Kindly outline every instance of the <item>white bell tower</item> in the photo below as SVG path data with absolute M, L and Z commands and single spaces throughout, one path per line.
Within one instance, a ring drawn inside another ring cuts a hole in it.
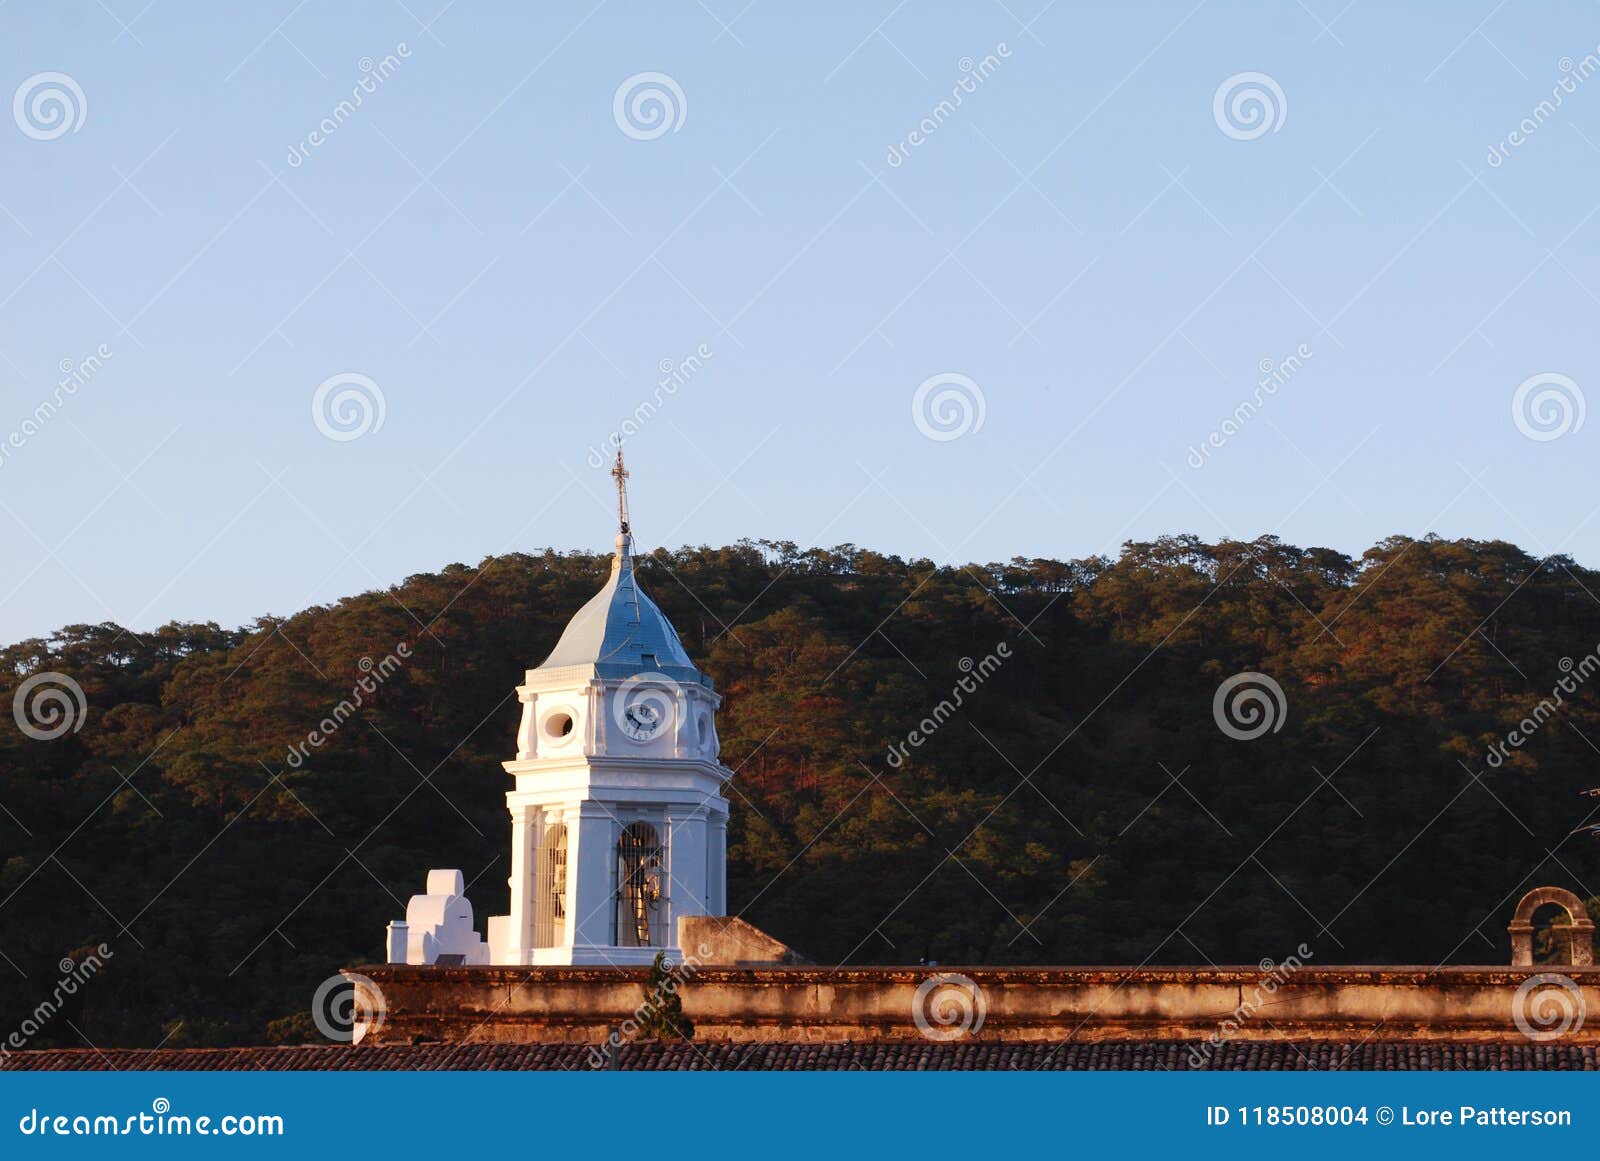
M 489 958 L 493 964 L 647 964 L 663 949 L 675 961 L 677 920 L 683 916 L 725 914 L 727 804 L 720 791 L 732 773 L 720 763 L 714 714 L 721 701 L 710 678 L 694 666 L 671 623 L 636 583 L 626 493 L 626 472 L 619 449 L 615 467 L 620 525 L 609 580 L 572 618 L 550 657 L 527 673 L 517 692 L 523 706 L 515 759 L 502 764 L 516 784 L 506 797 L 512 820 L 511 914 L 488 919 Z

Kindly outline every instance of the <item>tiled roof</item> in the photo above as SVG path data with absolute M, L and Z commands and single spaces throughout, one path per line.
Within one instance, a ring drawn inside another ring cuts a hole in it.
M 1091 1043 L 860 1043 L 751 1045 L 683 1042 L 624 1046 L 618 1064 L 619 1069 L 669 1070 L 1188 1070 L 1192 1041 Z M 86 1049 L 24 1051 L 0 1058 L 0 1070 L 166 1070 L 189 1071 L 328 1070 L 568 1070 L 591 1068 L 590 1047 L 583 1045 L 427 1044 L 385 1047 L 310 1046 L 172 1050 Z M 1392 1040 L 1350 1044 L 1315 1041 L 1232 1042 L 1221 1046 L 1206 1067 L 1218 1070 L 1597 1070 L 1596 1047 L 1552 1044 L 1476 1044 Z

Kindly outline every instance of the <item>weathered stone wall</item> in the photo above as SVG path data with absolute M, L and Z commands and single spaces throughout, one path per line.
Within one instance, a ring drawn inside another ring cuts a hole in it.
M 809 965 L 812 961 L 792 948 L 740 918 L 720 916 L 683 916 L 678 919 L 677 944 L 694 963 L 743 966 L 770 965 Z
M 1312 967 L 1271 975 L 1252 968 L 918 968 L 718 967 L 691 968 L 677 991 L 701 1041 L 766 1042 L 974 1039 L 979 1041 L 1252 1040 L 1311 1039 L 1340 1042 L 1368 1039 L 1527 1043 L 1558 1027 L 1564 1044 L 1600 1044 L 1600 967 L 1563 967 L 1561 983 L 1530 992 L 1524 983 L 1541 973 L 1526 968 Z M 366 1044 L 444 1042 L 598 1043 L 635 1017 L 644 999 L 645 969 L 496 967 L 448 968 L 388 965 L 352 969 L 382 995 L 365 999 L 384 1016 L 366 1035 Z M 956 975 L 973 986 L 932 987 L 927 980 Z

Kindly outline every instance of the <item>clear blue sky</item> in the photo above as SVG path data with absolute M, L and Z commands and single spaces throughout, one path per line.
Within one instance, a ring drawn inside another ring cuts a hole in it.
M 90 380 L 0 460 L 0 640 L 108 618 L 142 629 L 176 617 L 239 624 L 504 550 L 609 546 L 609 480 L 585 459 L 653 390 L 661 361 L 712 354 L 626 445 L 642 547 L 766 537 L 968 560 L 1082 556 L 1164 533 L 1261 534 L 1356 552 L 1388 534 L 1500 537 L 1600 564 L 1593 480 L 1600 416 L 1556 440 L 1530 440 L 1512 420 L 1512 395 L 1531 375 L 1563 373 L 1600 405 L 1595 336 L 1600 301 L 1600 75 L 1580 82 L 1492 167 L 1487 157 L 1600 41 L 1600 9 L 1591 3 L 1271 4 L 778 4 L 771 0 L 555 5 L 401 2 L 209 5 L 168 0 L 12 0 L 0 8 L 0 99 L 49 71 L 69 75 L 72 130 L 0 116 L 0 443 L 54 393 L 61 363 L 111 351 Z M 317 385 L 343 372 L 368 376 L 383 394 L 383 426 L 351 441 L 329 440 L 311 418 Z M 943 373 L 967 375 L 983 394 L 983 425 L 951 441 L 927 439 L 911 418 L 918 384 Z M 1272 132 L 1224 132 L 1213 112 L 1219 85 L 1253 71 L 1276 82 Z M 613 115 L 618 86 L 644 71 L 673 78 L 676 128 L 657 137 Z M 1196 470 L 1190 453 L 1254 392 L 1260 366 L 1304 347 L 1303 366 Z M 365 74 L 404 43 L 407 55 L 322 142 L 289 159 Z M 935 112 L 963 77 L 962 57 L 986 74 L 956 109 Z M 925 117 L 937 127 L 888 163 Z

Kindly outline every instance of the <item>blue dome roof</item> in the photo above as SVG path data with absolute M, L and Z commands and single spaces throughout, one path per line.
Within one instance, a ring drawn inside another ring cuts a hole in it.
M 549 669 L 592 665 L 600 676 L 623 677 L 646 672 L 659 672 L 680 681 L 710 685 L 710 680 L 695 667 L 672 624 L 650 598 L 640 589 L 635 576 L 631 535 L 619 534 L 610 576 L 603 588 L 573 616 L 552 653 L 538 668 Z

